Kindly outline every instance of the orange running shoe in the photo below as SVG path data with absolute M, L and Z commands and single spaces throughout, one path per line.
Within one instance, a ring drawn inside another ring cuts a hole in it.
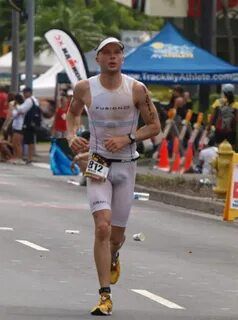
M 116 255 L 115 259 L 112 260 L 111 267 L 111 272 L 110 283 L 112 284 L 116 284 L 120 276 L 120 266 L 119 253 L 119 251 Z
M 100 316 L 111 315 L 112 313 L 112 305 L 111 295 L 109 294 L 105 295 L 100 295 L 100 298 L 98 304 L 92 309 L 91 314 L 93 315 Z

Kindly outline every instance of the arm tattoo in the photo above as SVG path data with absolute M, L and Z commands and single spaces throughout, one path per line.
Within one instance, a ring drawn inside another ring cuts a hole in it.
M 155 120 L 155 114 L 151 107 L 151 103 L 150 98 L 147 91 L 145 87 L 143 85 L 143 87 L 145 94 L 145 102 L 147 106 L 149 112 L 150 120 L 153 121 Z

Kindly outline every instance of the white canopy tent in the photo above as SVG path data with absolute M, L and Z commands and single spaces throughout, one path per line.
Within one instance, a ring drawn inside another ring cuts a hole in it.
M 35 56 L 33 63 L 33 72 L 36 74 L 41 74 L 49 69 L 50 67 L 58 62 L 58 60 L 55 54 L 50 50 L 44 50 L 39 56 Z M 0 73 L 11 73 L 12 59 L 12 52 L 8 52 L 8 53 L 0 57 Z M 25 61 L 21 61 L 19 65 L 19 72 L 24 74 L 25 70 Z
M 12 58 L 12 54 L 13 53 L 9 52 L 8 53 L 0 57 L 0 73 L 10 73 L 11 71 Z
M 34 95 L 38 98 L 46 97 L 50 98 L 54 98 L 56 85 L 56 80 L 57 74 L 63 71 L 63 69 L 62 65 L 58 62 L 54 65 L 43 74 L 33 81 L 33 91 Z
M 48 70 L 43 74 L 33 81 L 33 91 L 35 96 L 39 98 L 41 98 L 45 97 L 53 99 L 55 95 L 56 82 L 57 74 L 61 72 L 64 72 L 64 69 L 61 64 L 57 61 L 58 62 L 54 65 Z M 99 71 L 99 67 L 96 62 L 95 59 L 96 54 L 94 50 L 93 50 L 86 53 L 85 52 L 85 56 L 89 69 L 89 71 L 93 74 L 98 73 Z
M 52 50 L 44 50 L 39 56 L 34 58 L 34 70 L 33 70 L 35 74 L 40 74 L 40 76 L 33 80 L 33 91 L 35 96 L 39 98 L 48 97 L 46 98 L 54 99 L 55 94 L 56 82 L 57 74 L 65 71 L 59 62 L 57 57 Z M 12 57 L 12 53 L 10 52 L 0 58 L 0 73 L 11 73 Z M 94 74 L 99 72 L 99 68 L 95 60 L 95 51 L 91 50 L 85 54 L 90 73 Z M 19 68 L 19 73 L 25 73 L 25 62 L 21 62 Z

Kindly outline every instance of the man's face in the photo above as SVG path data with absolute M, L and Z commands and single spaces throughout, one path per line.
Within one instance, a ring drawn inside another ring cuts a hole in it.
M 100 66 L 102 72 L 116 72 L 120 70 L 122 64 L 124 59 L 123 52 L 119 45 L 115 43 L 111 43 L 102 48 L 96 58 L 96 60 Z
M 26 99 L 30 97 L 31 96 L 31 92 L 28 91 L 24 92 L 23 90 L 23 95 L 25 100 Z

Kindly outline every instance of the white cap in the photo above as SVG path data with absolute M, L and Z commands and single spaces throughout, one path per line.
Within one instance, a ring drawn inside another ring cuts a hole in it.
M 230 92 L 234 93 L 235 89 L 235 88 L 233 84 L 228 84 L 230 83 L 222 85 L 222 92 L 227 92 L 225 93 Z
M 99 51 L 103 49 L 102 48 L 111 43 L 115 43 L 119 45 L 122 50 L 124 49 L 124 46 L 122 42 L 116 38 L 114 37 L 111 37 L 107 38 L 102 41 L 101 42 L 96 49 L 95 48 L 97 55 Z

